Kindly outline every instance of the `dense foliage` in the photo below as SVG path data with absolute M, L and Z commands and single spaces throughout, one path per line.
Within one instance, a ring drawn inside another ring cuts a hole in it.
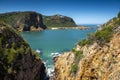
M 83 46 L 91 44 L 94 42 L 96 42 L 101 45 L 103 45 L 99 43 L 104 43 L 102 44 L 107 43 L 109 42 L 111 37 L 112 37 L 113 31 L 112 32 L 113 28 L 114 27 L 108 26 L 103 26 L 101 30 L 99 30 L 96 32 L 92 34 L 88 35 L 88 38 L 83 40 L 79 42 L 78 41 L 78 45 Z
M 45 29 L 46 27 L 43 23 L 42 19 L 42 15 L 38 13 L 29 11 L 24 11 L 26 12 L 12 12 L 8 13 L 0 14 L 0 20 L 1 20 L 8 24 L 16 29 L 20 30 L 23 31 L 21 30 L 26 31 L 30 31 L 32 25 L 35 29 L 36 28 L 41 27 L 39 28 Z
M 33 60 L 36 59 L 38 59 L 39 56 L 35 53 L 31 51 L 31 49 L 26 41 L 24 41 L 22 37 L 21 37 L 18 32 L 11 28 L 6 24 L 2 21 L 0 21 L 0 80 L 3 80 L 4 76 L 7 75 L 12 75 L 16 73 L 19 69 L 20 65 L 23 65 L 19 62 L 21 61 L 22 63 L 22 57 L 23 57 L 28 54 L 34 55 L 32 56 Z M 8 77 L 10 78 L 13 76 Z M 10 80 L 9 78 L 8 80 Z
M 65 16 L 59 15 L 56 15 L 52 16 L 43 16 L 43 20 L 44 24 L 48 27 L 76 27 L 76 25 L 72 18 Z

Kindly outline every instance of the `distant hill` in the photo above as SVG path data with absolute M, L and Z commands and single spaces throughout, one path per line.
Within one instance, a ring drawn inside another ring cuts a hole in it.
M 0 14 L 0 20 L 1 20 L 13 27 L 19 31 L 29 31 L 38 30 L 42 30 L 46 29 L 46 26 L 43 24 L 42 15 L 38 13 L 30 11 L 26 11 L 24 12 L 12 12 L 8 13 Z
M 46 29 L 48 27 L 75 27 L 77 26 L 72 18 L 65 16 L 59 15 L 59 14 L 51 16 L 43 16 L 40 14 L 36 12 L 28 11 L 24 11 L 26 12 L 14 12 L 4 13 L 0 14 L 0 21 L 2 21 L 8 24 L 13 27 L 19 31 L 37 31 L 35 30 L 40 31 Z
M 60 15 L 58 14 L 51 16 L 43 16 L 43 20 L 44 24 L 48 27 L 76 27 L 77 26 L 73 19 L 69 17 Z

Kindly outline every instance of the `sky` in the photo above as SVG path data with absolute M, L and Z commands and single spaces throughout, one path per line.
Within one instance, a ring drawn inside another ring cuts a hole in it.
M 77 24 L 102 24 L 106 22 L 110 19 L 116 16 L 117 16 L 117 15 L 120 10 L 120 0 L 0 0 L 0 13 L 12 12 L 17 11 L 34 11 L 42 14 L 43 15 L 52 15 L 59 14 L 67 16 L 72 17 L 76 23 Z

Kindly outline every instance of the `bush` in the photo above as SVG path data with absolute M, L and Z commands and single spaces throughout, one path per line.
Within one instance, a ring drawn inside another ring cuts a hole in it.
M 76 51 L 75 53 L 74 51 L 75 58 L 75 62 L 78 63 L 79 61 L 83 56 L 83 51 Z
M 83 51 L 75 51 L 74 49 L 74 54 L 75 58 L 73 64 L 71 66 L 71 72 L 75 74 L 76 73 L 78 68 L 78 64 L 80 60 L 83 56 Z
M 71 66 L 71 72 L 75 74 L 77 72 L 78 68 L 77 64 L 75 63 L 74 62 Z
M 109 27 L 105 27 L 101 30 L 96 32 L 95 35 L 95 40 L 97 41 L 100 40 L 98 41 L 103 41 L 107 43 L 108 42 L 109 42 L 112 35 L 112 29 L 113 29 L 110 25 Z
M 120 18 L 120 11 L 118 14 L 118 18 Z
M 116 20 L 114 25 L 120 25 L 120 18 L 117 20 Z
M 91 44 L 91 41 L 87 39 L 83 39 L 82 41 L 78 42 L 78 45 L 83 46 L 87 45 L 88 43 L 88 45 Z

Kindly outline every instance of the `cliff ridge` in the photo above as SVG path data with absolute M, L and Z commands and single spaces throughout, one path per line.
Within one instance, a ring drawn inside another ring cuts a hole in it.
M 54 60 L 55 62 L 55 72 L 56 80 L 119 80 L 120 76 L 120 23 L 120 16 L 119 18 L 120 12 L 116 18 L 117 19 L 112 19 L 112 22 L 111 20 L 99 28 L 99 30 L 94 33 L 89 35 L 88 38 L 83 40 L 79 42 L 78 43 L 74 49 L 69 52 L 66 52 L 60 56 L 55 58 Z

